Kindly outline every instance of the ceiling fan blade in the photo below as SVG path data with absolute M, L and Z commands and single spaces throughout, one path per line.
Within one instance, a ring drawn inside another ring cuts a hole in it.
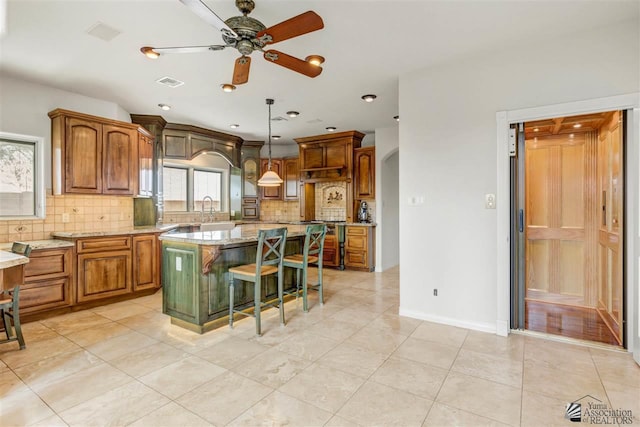
M 259 32 L 256 36 L 257 38 L 267 44 L 275 43 L 295 37 L 324 28 L 323 19 L 313 11 L 308 11 L 304 13 L 289 19 Z
M 222 50 L 227 47 L 224 45 L 209 45 L 207 46 L 194 46 L 172 47 L 148 47 L 146 46 L 140 49 L 142 53 L 146 54 L 150 51 L 154 52 L 160 55 L 162 54 L 185 53 L 194 53 L 210 51 L 217 51 Z
M 238 35 L 214 12 L 201 0 L 180 0 L 184 5 L 188 7 L 197 15 L 202 19 L 222 32 L 231 37 L 238 38 Z
M 264 52 L 264 58 L 269 61 L 312 78 L 316 77 L 322 73 L 322 67 L 321 67 L 275 50 L 269 50 Z
M 251 58 L 247 56 L 242 56 L 236 59 L 235 64 L 233 75 L 232 84 L 237 85 L 244 84 L 248 82 L 251 60 Z

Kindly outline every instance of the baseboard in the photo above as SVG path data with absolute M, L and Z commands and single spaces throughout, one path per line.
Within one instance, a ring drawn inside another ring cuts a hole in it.
M 497 332 L 496 325 L 492 325 L 491 323 L 473 322 L 441 316 L 428 314 L 427 313 L 404 309 L 401 307 L 399 311 L 399 315 L 432 322 L 478 331 L 496 334 Z

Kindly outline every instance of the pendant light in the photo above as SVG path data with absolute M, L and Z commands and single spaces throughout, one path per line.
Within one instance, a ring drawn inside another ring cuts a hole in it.
M 277 173 L 271 170 L 271 106 L 275 101 L 272 99 L 266 99 L 266 103 L 268 106 L 269 115 L 268 128 L 268 169 L 258 181 L 258 186 L 265 187 L 276 187 L 282 184 L 283 180 L 279 177 Z

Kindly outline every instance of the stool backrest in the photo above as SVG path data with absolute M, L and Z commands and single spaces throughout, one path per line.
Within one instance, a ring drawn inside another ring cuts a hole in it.
M 318 264 L 322 266 L 322 255 L 327 228 L 325 224 L 314 224 L 312 225 L 307 225 L 306 230 L 303 253 L 305 263 L 307 263 L 309 255 L 318 255 Z
M 20 242 L 13 242 L 12 249 L 11 249 L 13 253 L 25 256 L 25 257 L 29 257 L 29 256 L 31 252 L 31 247 L 29 244 Z
M 281 267 L 285 249 L 287 234 L 287 227 L 267 230 L 259 230 L 258 239 L 258 243 L 256 259 L 256 268 L 258 275 L 262 265 L 277 265 Z

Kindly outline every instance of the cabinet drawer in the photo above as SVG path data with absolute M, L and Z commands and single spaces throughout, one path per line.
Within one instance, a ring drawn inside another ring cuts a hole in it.
M 131 240 L 130 236 L 124 236 L 120 237 L 99 238 L 93 239 L 82 239 L 77 241 L 77 249 L 78 253 L 85 253 L 106 251 L 113 250 L 124 250 L 131 249 Z
M 362 250 L 366 250 L 367 246 L 367 240 L 366 236 L 357 236 L 349 235 L 346 240 L 346 245 L 344 246 L 348 249 Z
M 336 238 L 334 237 L 336 236 L 325 236 L 324 247 L 326 249 L 331 248 L 335 249 L 338 247 Z
M 346 232 L 347 235 L 356 235 L 363 236 L 367 234 L 367 228 L 365 227 L 347 227 Z
M 368 267 L 367 262 L 367 255 L 366 251 L 346 251 L 345 256 L 345 265 L 351 267 Z
M 71 286 L 70 277 L 63 277 L 61 278 L 24 284 L 20 289 L 20 309 L 22 313 L 27 313 L 71 305 Z
M 70 248 L 68 249 L 44 250 L 36 250 L 32 252 L 29 258 L 29 263 L 25 264 L 25 283 L 56 277 L 69 276 L 71 271 L 71 257 L 72 253 Z

